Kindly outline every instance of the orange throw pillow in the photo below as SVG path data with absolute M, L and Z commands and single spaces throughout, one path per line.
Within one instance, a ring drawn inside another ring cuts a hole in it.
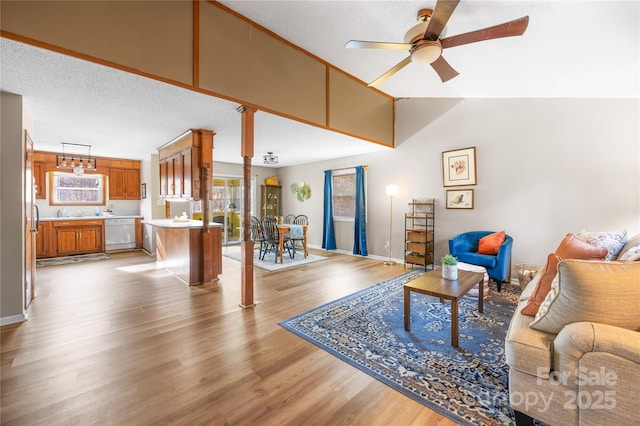
M 540 272 L 540 278 L 534 292 L 530 297 L 526 306 L 521 311 L 522 314 L 531 316 L 535 316 L 540 306 L 546 297 L 551 288 L 551 284 L 557 273 L 558 263 L 562 260 L 555 252 L 548 255 L 548 261 Z
M 535 316 L 541 304 L 544 300 L 551 287 L 551 283 L 557 274 L 557 266 L 560 261 L 566 259 L 593 260 L 604 260 L 609 251 L 604 247 L 596 247 L 580 239 L 569 233 L 564 238 L 556 250 L 556 252 L 549 255 L 547 263 L 540 272 L 540 278 L 534 292 L 529 299 L 527 304 L 520 312 L 525 315 Z
M 505 239 L 505 231 L 501 231 L 499 232 L 490 234 L 483 237 L 479 240 L 478 251 L 477 253 L 481 254 L 496 255 Z

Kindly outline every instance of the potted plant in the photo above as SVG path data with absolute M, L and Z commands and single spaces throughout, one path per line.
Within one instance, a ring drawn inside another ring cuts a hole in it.
M 450 280 L 457 280 L 458 270 L 457 263 L 458 265 L 458 260 L 454 255 L 448 254 L 441 258 L 442 268 L 442 278 Z

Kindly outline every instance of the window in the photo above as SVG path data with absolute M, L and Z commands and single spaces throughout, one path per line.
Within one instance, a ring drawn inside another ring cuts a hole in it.
M 50 187 L 50 201 L 52 205 L 105 205 L 105 194 L 104 175 L 85 175 L 80 177 L 73 174 L 67 173 L 54 172 L 50 174 L 51 178 Z
M 355 211 L 356 179 L 355 168 L 333 171 L 332 181 L 333 187 L 333 217 L 335 221 L 354 221 Z M 366 187 L 366 176 L 365 178 L 365 189 Z

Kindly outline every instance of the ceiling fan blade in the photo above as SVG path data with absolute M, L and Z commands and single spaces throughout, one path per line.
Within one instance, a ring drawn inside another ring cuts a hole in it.
M 367 85 L 370 87 L 375 87 L 381 84 L 407 65 L 411 62 L 411 57 L 409 56 L 399 63 L 372 82 Z
M 366 41 L 350 40 L 345 44 L 345 48 L 370 48 L 374 49 L 397 50 L 409 50 L 412 48 L 412 44 L 404 43 L 377 42 Z
M 460 74 L 456 70 L 452 68 L 450 64 L 441 56 L 437 60 L 431 63 L 432 68 L 434 69 L 441 79 L 443 83 L 455 77 Z
M 435 8 L 424 34 L 423 39 L 426 40 L 437 40 L 458 4 L 460 0 L 441 0 L 436 2 Z
M 487 28 L 445 38 L 440 40 L 443 49 L 486 40 L 522 35 L 527 28 L 529 20 L 529 16 L 526 16 L 515 20 Z

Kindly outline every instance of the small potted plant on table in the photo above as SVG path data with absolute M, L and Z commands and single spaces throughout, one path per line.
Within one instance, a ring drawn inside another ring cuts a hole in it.
M 450 280 L 457 280 L 458 270 L 458 260 L 454 255 L 448 254 L 441 258 L 442 266 L 442 278 Z

